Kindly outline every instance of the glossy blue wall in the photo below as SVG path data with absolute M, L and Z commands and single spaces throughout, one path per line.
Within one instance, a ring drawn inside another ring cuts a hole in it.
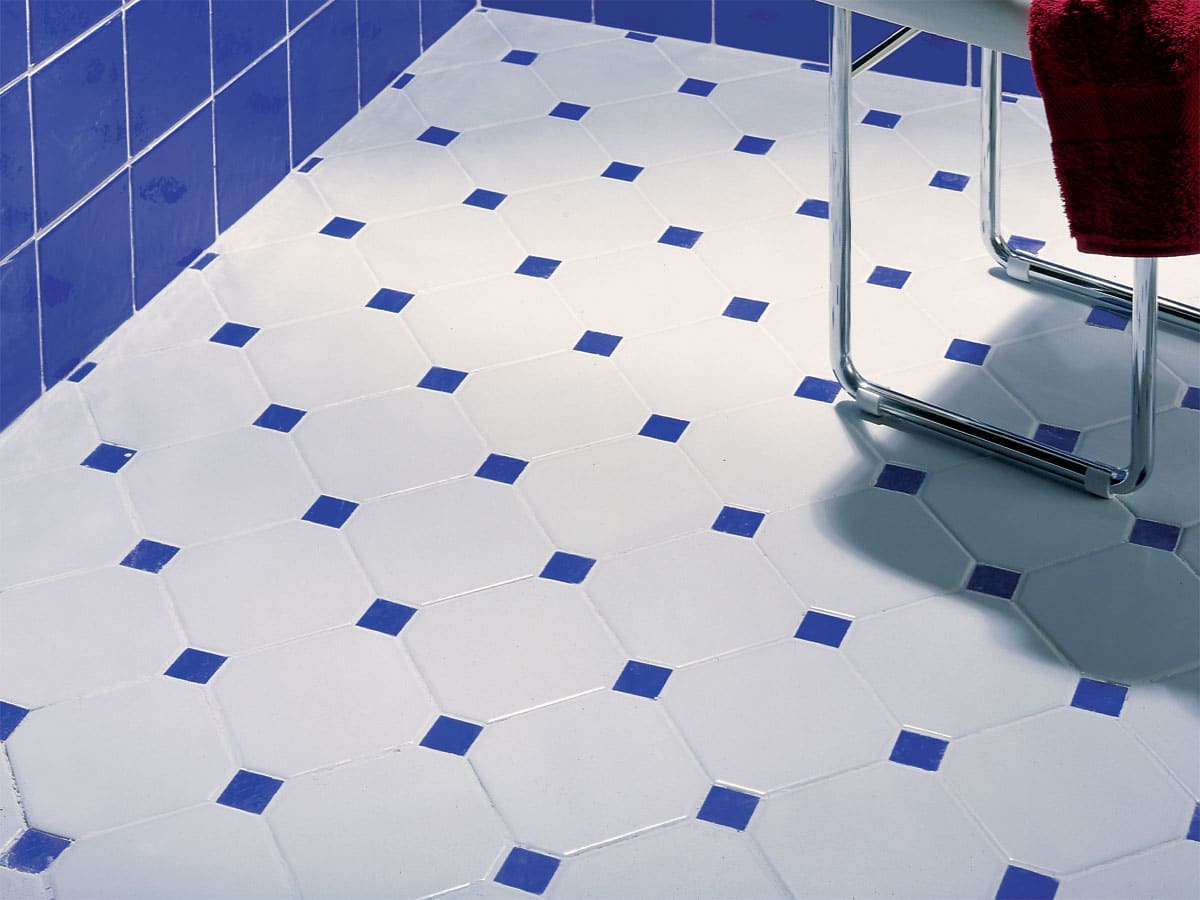
M 0 0 L 0 429 L 76 367 L 92 349 L 187 266 L 216 238 L 469 10 L 476 0 L 27 0 Z

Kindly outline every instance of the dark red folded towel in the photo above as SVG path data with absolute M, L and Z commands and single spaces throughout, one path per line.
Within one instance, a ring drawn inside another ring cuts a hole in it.
M 1038 87 L 1044 97 L 1056 170 L 1072 234 L 1080 251 L 1115 256 L 1175 256 L 1200 253 L 1200 0 L 1032 0 L 1029 35 L 1033 66 Z

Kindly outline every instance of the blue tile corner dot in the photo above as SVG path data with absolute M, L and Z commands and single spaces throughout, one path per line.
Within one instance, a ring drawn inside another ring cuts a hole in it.
M 456 131 L 435 126 L 431 126 L 421 133 L 417 138 L 418 141 L 429 143 L 441 146 L 447 146 L 461 134 Z
M 901 115 L 889 112 L 879 110 L 871 109 L 866 114 L 862 120 L 863 124 L 889 129 L 894 129 L 901 119 Z
M 982 365 L 991 349 L 990 345 L 956 338 L 952 340 L 943 357 L 949 360 L 967 363 L 973 365 Z
M 1074 451 L 1081 433 L 1077 430 L 1042 423 L 1037 426 L 1033 438 L 1036 442 L 1070 453 Z
M 177 679 L 199 684 L 206 684 L 227 660 L 226 656 L 188 647 L 177 657 L 163 674 Z
M 825 403 L 833 403 L 841 390 L 841 386 L 837 381 L 810 376 L 806 376 L 796 390 L 794 396 Z
M 1129 324 L 1129 317 L 1120 313 L 1101 307 L 1093 307 L 1086 320 L 1087 325 L 1121 331 L 1125 330 Z
M 146 539 L 142 539 L 121 561 L 121 566 L 151 573 L 158 573 L 180 551 L 178 547 Z
M 560 551 L 556 551 L 544 567 L 539 576 L 551 580 L 574 584 L 582 583 L 590 572 L 596 561 L 595 559 Z
M 897 738 L 889 757 L 891 761 L 928 771 L 935 771 L 939 768 L 949 743 L 947 740 L 906 730 L 902 730 Z
M 191 269 L 198 270 L 203 270 L 211 263 L 218 258 L 218 254 L 214 252 L 207 252 L 198 257 L 190 266 Z M 321 161 L 317 157 L 316 162 Z M 302 171 L 308 171 L 306 169 Z
M 650 699 L 657 699 L 673 671 L 669 668 L 631 660 L 626 665 L 613 686 L 613 690 Z
M 1188 386 L 1180 403 L 1181 408 L 1196 410 L 1200 410 L 1200 387 L 1196 386 Z
M 26 708 L 6 701 L 0 701 L 0 741 L 7 740 L 30 711 Z
M 996 892 L 996 900 L 1053 900 L 1059 885 L 1058 879 L 1014 865 L 1009 865 Z
M 728 506 L 724 506 L 711 526 L 712 530 L 748 538 L 752 538 L 765 518 L 765 513 Z
M 514 49 L 504 56 L 500 61 L 503 62 L 516 65 L 529 66 L 537 59 L 538 55 L 536 52 Z
M 561 260 L 530 255 L 527 257 L 516 270 L 516 274 L 545 279 L 550 278 L 561 264 Z
M 601 173 L 601 177 L 629 182 L 633 182 L 644 170 L 644 167 L 620 162 L 613 162 Z
M 367 303 L 365 307 L 393 313 L 400 313 L 414 298 L 415 294 L 388 288 L 380 288 Z
M 807 198 L 796 211 L 797 214 L 814 218 L 825 219 L 829 219 L 829 202 L 825 200 Z
M 215 801 L 219 804 L 254 814 L 262 814 L 284 782 L 279 779 L 242 769 L 237 772 Z
M 628 39 L 643 42 L 652 43 L 657 41 L 658 37 L 655 35 L 632 31 L 629 31 L 623 36 Z
M 80 382 L 85 378 L 96 368 L 97 364 L 90 361 L 84 363 L 77 368 L 68 376 L 67 380 L 76 383 Z
M 71 844 L 72 840 L 28 827 L 16 840 L 0 860 L 0 864 L 10 869 L 31 874 L 37 874 L 45 871 Z
M 588 330 L 582 335 L 573 348 L 577 351 L 606 357 L 611 356 L 621 341 L 621 336 Z
M 1134 523 L 1128 539 L 1130 543 L 1170 552 L 1174 551 L 1178 543 L 1182 530 L 1179 526 L 1147 519 L 1137 518 Z
M 1018 586 L 1021 576 L 1018 572 L 984 564 L 977 564 L 973 570 L 968 581 L 967 589 L 972 591 L 997 597 L 1005 600 L 1012 598 Z
M 658 243 L 689 249 L 693 247 L 702 236 L 703 232 L 676 226 L 669 226 L 659 239 Z
M 494 879 L 498 883 L 540 896 L 548 887 L 560 864 L 560 860 L 544 854 L 514 846 L 505 859 Z
M 590 110 L 590 106 L 563 101 L 557 104 L 549 113 L 550 116 L 574 121 L 582 119 Z
M 1197 803 L 1185 838 L 1192 841 L 1200 842 L 1200 803 Z
M 729 788 L 714 785 L 710 790 L 697 814 L 698 819 L 721 825 L 739 831 L 745 831 L 759 803 L 759 798 L 751 794 Z
M 306 414 L 306 411 L 278 404 L 271 403 L 252 424 L 255 426 L 284 433 L 290 432 Z
M 734 147 L 734 151 L 755 155 L 766 155 L 775 144 L 775 140 L 766 138 L 749 135 L 744 135 Z
M 338 216 L 334 216 L 320 231 L 321 234 L 342 239 L 349 239 L 353 237 L 367 224 L 361 221 Z
M 1030 237 L 1017 235 L 1014 234 L 1009 237 L 1008 244 L 1011 249 L 1025 252 L 1035 256 L 1045 247 L 1046 241 Z
M 320 495 L 303 515 L 302 520 L 337 529 L 342 527 L 359 506 L 356 502 L 327 495 Z
M 226 322 L 209 338 L 210 342 L 236 347 L 243 347 L 259 332 L 259 328 L 239 323 Z
M 116 473 L 130 461 L 137 451 L 117 445 L 101 443 L 81 462 L 82 466 L 110 473 Z
M 402 89 L 408 85 L 415 77 L 412 73 L 405 73 L 399 76 L 396 81 L 391 84 L 394 89 Z
M 355 626 L 393 636 L 398 635 L 417 612 L 415 608 L 378 597 L 357 621 Z
M 467 377 L 468 373 L 464 371 L 434 366 L 427 372 L 417 384 L 419 388 L 446 393 L 454 393 Z
M 733 297 L 721 315 L 727 317 L 752 322 L 758 322 L 769 306 L 767 302 L 740 297 Z
M 922 470 L 889 463 L 885 465 L 877 479 L 874 486 L 891 491 L 913 495 L 918 493 L 928 474 Z
M 689 421 L 656 414 L 652 414 L 644 424 L 638 434 L 643 436 L 671 443 L 677 442 L 691 422 Z
M 867 279 L 867 283 L 895 289 L 902 289 L 911 275 L 911 271 L 884 266 L 875 266 L 873 270 Z
M 1073 707 L 1114 717 L 1119 717 L 1129 689 L 1123 685 L 1081 677 L 1078 683 L 1070 704 Z
M 817 611 L 807 611 L 804 616 L 794 636 L 795 638 L 836 648 L 840 646 L 852 623 L 849 619 Z
M 460 756 L 464 756 L 482 731 L 482 726 L 442 715 L 438 718 L 420 742 L 420 746 Z
M 938 170 L 934 175 L 929 183 L 930 187 L 959 192 L 963 192 L 970 181 L 970 177 L 966 175 L 942 170 Z
M 323 161 L 323 158 L 314 156 L 309 159 L 299 167 L 298 171 L 302 173 L 308 173 Z
M 464 205 L 490 210 L 496 209 L 503 201 L 507 199 L 507 195 L 502 193 L 483 189 L 475 189 L 463 202 Z
M 688 78 L 678 87 L 678 92 L 703 97 L 707 97 L 717 87 L 716 83 L 704 80 L 692 78 Z
M 528 465 L 528 461 L 513 457 L 493 453 L 489 455 L 473 475 L 477 477 L 506 484 L 514 484 Z

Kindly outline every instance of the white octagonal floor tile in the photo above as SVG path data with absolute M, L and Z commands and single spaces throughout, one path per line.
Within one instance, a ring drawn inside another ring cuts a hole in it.
M 555 50 L 618 39 L 620 32 L 585 23 L 488 8 L 487 16 L 494 27 L 513 47 L 535 52 Z
M 206 340 L 223 324 L 225 318 L 200 272 L 187 269 L 153 297 L 153 303 L 139 311 L 123 325 L 91 355 L 94 360 L 101 361 L 121 357 L 134 356 L 169 349 L 178 345 Z
M 584 126 L 609 156 L 610 160 L 640 166 L 647 166 L 732 149 L 742 137 L 705 98 L 673 92 L 592 109 L 581 121 Z M 646 122 L 655 122 L 655 128 L 644 127 Z M 679 226 L 689 227 L 687 222 L 675 222 Z M 676 75 L 677 83 L 682 83 L 683 78 Z
M 786 135 L 820 130 L 825 127 L 828 102 L 827 78 L 818 73 L 797 68 L 744 78 L 717 85 L 710 96 L 710 101 L 742 133 L 776 140 Z
M 420 56 L 409 68 L 411 73 L 425 74 L 476 62 L 491 61 L 504 55 L 509 48 L 507 41 L 492 25 L 488 15 L 465 15 Z
M 413 139 L 428 127 L 404 90 L 384 89 L 371 100 L 347 123 L 313 153 L 325 162 L 331 158 L 398 144 Z M 409 183 L 410 188 L 416 185 Z
M 61 382 L 46 393 L 0 434 L 0 482 L 77 465 L 99 444 L 99 436 L 82 394 L 76 384 Z
M 1200 895 L 1200 842 L 1181 840 L 1085 873 L 1063 880 L 1055 897 L 1064 900 L 1087 900 L 1098 897 L 1146 897 L 1187 899 Z
M 1122 720 L 1159 758 L 1193 795 L 1200 796 L 1200 669 L 1193 669 L 1155 683 L 1135 685 L 1129 693 L 1121 714 Z
M 455 139 L 449 149 L 477 184 L 490 190 L 508 193 L 560 182 L 598 176 L 612 161 L 578 122 L 547 116 L 540 118 L 468 132 Z
M 587 105 L 610 104 L 632 98 L 675 90 L 684 80 L 676 69 L 653 45 L 642 42 L 618 39 L 565 50 L 542 53 L 534 62 L 533 69 L 561 100 Z
M 1031 437 L 1036 431 L 1037 422 L 1030 412 L 983 367 L 943 358 L 932 362 L 888 374 L 883 380 L 888 388 L 965 416 L 1003 428 L 1020 435 Z
M 655 43 L 659 50 L 681 70 L 691 77 L 717 82 L 794 68 L 798 63 L 794 60 L 770 54 L 749 51 L 677 38 L 659 36 Z
M 51 896 L 48 888 L 42 876 L 29 874 L 5 867 L 0 867 L 0 895 L 7 900 L 48 900 Z
M 794 214 L 707 231 L 696 243 L 695 252 L 734 295 L 774 303 L 796 303 L 828 284 L 827 264 L 828 250 L 827 224 L 822 220 Z
M 333 214 L 307 174 L 295 172 L 287 176 L 236 222 L 220 235 L 213 245 L 213 251 L 224 254 L 311 235 L 320 230 Z
M 0 846 L 7 846 L 10 840 L 25 829 L 26 825 L 6 752 L 0 752 Z
M 547 114 L 556 105 L 556 99 L 535 73 L 534 67 L 498 61 L 502 53 L 493 62 L 484 62 L 424 75 L 414 79 L 405 87 L 404 92 L 427 121 L 439 127 L 460 131 L 480 128 Z

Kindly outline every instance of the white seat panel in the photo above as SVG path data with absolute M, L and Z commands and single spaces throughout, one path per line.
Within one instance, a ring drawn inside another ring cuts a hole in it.
M 1029 54 L 1027 32 L 1031 0 L 826 0 L 829 4 L 892 22 L 1027 58 Z

